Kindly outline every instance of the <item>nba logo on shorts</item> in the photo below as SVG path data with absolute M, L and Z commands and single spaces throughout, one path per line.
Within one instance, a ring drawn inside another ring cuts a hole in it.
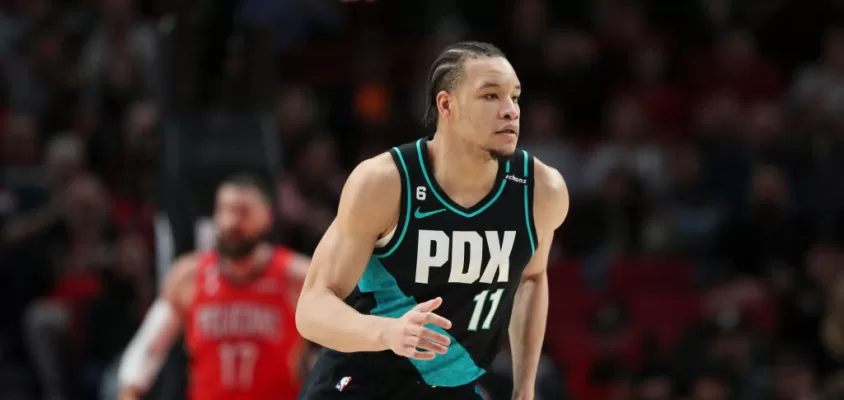
M 338 391 L 343 391 L 348 384 L 349 384 L 352 379 L 353 378 L 346 376 L 348 377 L 343 377 L 336 386 L 335 386 Z

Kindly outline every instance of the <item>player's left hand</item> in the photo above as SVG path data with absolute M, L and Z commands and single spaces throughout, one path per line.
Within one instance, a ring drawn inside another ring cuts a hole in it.
M 423 303 L 419 304 L 399 318 L 391 321 L 381 336 L 382 340 L 387 347 L 398 355 L 419 360 L 432 360 L 436 354 L 445 354 L 448 350 L 450 338 L 424 326 L 429 324 L 445 329 L 451 328 L 451 322 L 433 312 L 442 304 L 442 298 L 438 297 Z

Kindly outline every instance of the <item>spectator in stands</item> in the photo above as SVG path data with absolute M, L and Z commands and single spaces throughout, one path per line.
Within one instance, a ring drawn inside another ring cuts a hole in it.
M 120 106 L 126 106 L 126 97 L 136 93 L 142 93 L 158 100 L 160 86 L 156 64 L 158 53 L 158 43 L 154 30 L 136 18 L 134 2 L 127 0 L 107 0 L 102 2 L 101 14 L 103 18 L 101 25 L 90 36 L 81 56 L 82 63 L 81 70 L 82 80 L 85 87 L 85 100 L 88 105 L 98 111 L 98 116 L 107 119 L 112 118 L 114 112 L 121 110 Z
M 279 90 L 275 105 L 275 124 L 279 132 L 279 136 L 282 146 L 280 150 L 283 165 L 286 170 L 294 169 L 298 160 L 298 156 L 303 151 L 304 147 L 315 134 L 315 121 L 317 113 L 314 96 L 311 90 L 305 87 L 285 87 Z
M 2 180 L 7 187 L 20 189 L 30 187 L 43 185 L 44 178 L 40 166 L 40 143 L 35 118 L 28 114 L 18 113 L 6 117 L 4 133 L 0 139 L 2 143 L 0 150 L 0 155 L 2 162 Z
M 799 264 L 802 253 L 806 250 L 809 234 L 800 214 L 790 210 L 790 189 L 782 170 L 772 165 L 761 165 L 755 168 L 751 184 L 747 206 L 737 211 L 721 228 L 720 240 L 721 254 L 731 267 L 737 271 L 759 276 L 764 275 L 781 264 L 793 269 Z
M 590 386 L 598 388 L 606 388 L 616 384 L 619 379 L 625 377 L 630 367 L 625 353 L 626 345 L 624 338 L 629 331 L 629 325 L 623 308 L 618 305 L 608 305 L 598 311 L 591 322 L 591 331 L 597 339 L 595 357 L 591 365 L 589 365 L 588 378 Z
M 694 124 L 695 144 L 699 147 L 702 154 L 708 180 L 707 184 L 713 192 L 717 200 L 722 202 L 731 209 L 742 205 L 746 197 L 749 168 L 746 157 L 740 146 L 740 137 L 744 107 L 735 95 L 727 91 L 720 91 L 712 94 L 697 105 L 694 110 Z
M 777 400 L 798 399 L 808 399 L 817 398 L 819 384 L 811 367 L 812 361 L 798 350 L 786 349 L 778 353 L 776 358 L 773 381 L 775 389 L 773 394 L 770 398 Z
M 818 339 L 822 334 L 822 319 L 827 307 L 826 300 L 832 298 L 836 280 L 844 265 L 844 255 L 838 247 L 831 243 L 820 242 L 813 245 L 806 255 L 800 270 L 794 271 L 791 285 L 780 296 L 780 322 L 778 332 L 778 338 L 781 343 L 803 348 L 807 356 L 811 357 L 816 371 L 826 374 L 833 371 L 837 365 L 827 354 L 827 350 Z
M 732 29 L 718 38 L 716 48 L 711 61 L 699 60 L 692 65 L 693 70 L 690 74 L 693 80 L 691 84 L 697 96 L 705 98 L 714 91 L 725 90 L 732 92 L 741 100 L 749 102 L 761 100 L 777 100 L 783 89 L 782 84 L 776 71 L 770 63 L 759 54 L 756 40 L 752 32 L 744 29 Z
M 607 118 L 609 141 L 600 145 L 593 150 L 583 172 L 586 186 L 594 190 L 603 182 L 609 171 L 615 168 L 620 168 L 628 171 L 643 183 L 647 193 L 661 193 L 665 185 L 665 175 L 662 151 L 658 145 L 653 142 L 648 121 L 640 105 L 630 99 L 618 99 L 610 109 Z
M 19 190 L 17 201 L 21 201 L 21 207 L 26 211 L 40 206 L 47 201 L 50 196 L 56 195 L 64 190 L 68 184 L 86 168 L 84 150 L 80 142 L 74 138 L 66 136 L 53 139 L 47 145 L 44 165 L 40 165 L 35 162 L 38 158 L 38 151 L 32 148 L 37 146 L 33 125 L 26 116 L 10 118 L 10 130 L 7 139 L 11 146 L 5 158 L 11 164 L 6 164 L 9 168 L 4 171 L 4 182 L 10 187 Z M 7 240 L 16 241 L 15 237 L 20 234 L 27 236 L 23 233 L 16 233 L 13 228 Z
M 840 27 L 833 27 L 827 32 L 823 42 L 824 47 L 823 56 L 815 63 L 805 67 L 797 72 L 796 78 L 792 84 L 791 93 L 795 105 L 810 112 L 814 110 L 820 111 L 826 116 L 832 117 L 844 108 L 844 30 Z
M 529 0 L 517 2 L 513 5 L 514 9 L 510 17 L 509 26 L 511 43 L 507 43 L 508 47 L 506 50 L 508 58 L 522 77 L 530 77 L 542 73 L 542 65 L 535 62 L 536 58 L 543 53 L 543 44 L 550 25 L 550 6 L 546 0 Z
M 635 385 L 634 393 L 634 397 L 641 400 L 670 400 L 675 398 L 675 389 L 669 372 L 660 368 L 654 369 L 646 369 L 640 372 Z
M 688 112 L 688 97 L 670 77 L 672 66 L 671 55 L 666 46 L 659 40 L 653 39 L 629 56 L 628 65 L 622 75 L 616 96 L 620 97 L 624 96 L 632 98 L 642 105 L 646 115 L 652 123 L 653 133 L 663 138 L 669 138 L 684 135 L 684 125 Z
M 695 380 L 691 392 L 690 400 L 727 400 L 735 397 L 731 390 L 731 386 L 728 379 L 724 377 L 716 370 L 714 371 L 706 372 L 700 375 Z
M 34 0 L 19 4 L 20 9 L 17 15 L 8 12 L 8 10 L 0 10 L 0 60 L 15 53 L 21 44 L 22 39 L 27 31 L 40 24 L 46 19 L 52 16 L 54 12 L 51 0 Z
M 303 1 L 289 0 L 246 0 L 237 17 L 241 22 L 265 24 L 269 23 L 272 28 L 274 44 L 278 50 L 283 50 L 294 46 L 318 31 L 334 31 L 342 22 L 342 15 L 339 11 L 337 2 L 326 0 Z
M 703 161 L 696 147 L 688 144 L 680 144 L 672 149 L 667 160 L 669 165 L 668 172 L 668 186 L 667 197 L 662 208 L 670 242 L 669 249 L 704 260 L 714 248 L 716 235 L 724 214 L 724 209 L 717 201 L 707 185 Z
M 602 119 L 609 101 L 608 97 L 610 81 L 610 75 L 598 50 L 596 40 L 592 35 L 584 31 L 555 29 L 548 32 L 541 47 L 542 51 L 535 58 L 542 63 L 540 73 L 534 74 L 520 74 L 520 78 L 524 81 L 526 87 L 539 87 L 551 91 L 560 102 L 566 116 L 567 127 L 572 134 L 589 139 L 597 131 L 603 127 Z
M 760 162 L 773 164 L 781 168 L 787 179 L 800 173 L 801 166 L 797 162 L 801 155 L 799 149 L 795 149 L 793 136 L 786 135 L 785 110 L 778 102 L 770 101 L 761 101 L 748 104 L 743 128 L 741 132 L 742 148 L 746 151 L 747 163 Z M 792 192 L 789 201 L 797 201 Z
M 504 400 L 512 397 L 513 386 L 510 378 L 513 372 L 512 365 L 512 356 L 509 343 L 506 343 L 503 350 L 497 355 L 488 372 L 481 380 L 481 385 L 485 388 L 488 395 L 485 399 L 496 400 Z M 560 373 L 547 353 L 542 352 L 538 366 L 535 393 L 535 400 L 565 400 L 570 398 L 565 385 L 557 379 Z
M 54 249 L 62 244 L 63 221 L 68 215 L 68 186 L 84 169 L 84 153 L 78 142 L 70 138 L 54 138 L 47 146 L 44 165 L 28 167 L 24 175 L 18 175 L 18 179 L 11 175 L 15 169 L 6 170 L 10 175 L 4 177 L 13 208 L 3 224 L 0 245 L 4 253 L 4 264 L 12 267 L 1 270 L 4 278 L 0 281 L 6 299 L 3 303 L 3 324 L 13 324 L 3 328 L 15 328 L 22 309 L 35 297 L 47 290 L 52 279 Z M 25 151 L 31 144 L 22 142 L 24 146 L 10 149 Z M 15 137 L 19 132 L 16 127 L 6 138 Z M 32 137 L 27 134 L 24 138 Z
M 83 104 L 75 104 L 72 108 L 69 124 L 69 129 L 63 132 L 55 134 L 60 136 L 69 135 L 82 142 L 86 150 L 87 159 L 87 163 L 92 172 L 99 173 L 104 168 L 103 163 L 103 159 L 109 157 L 111 149 L 101 146 L 102 142 L 112 140 L 115 135 L 104 134 L 94 110 L 88 108 Z
M 71 103 L 74 68 L 68 68 L 65 33 L 55 21 L 48 20 L 32 28 L 28 33 L 22 46 L 22 54 L 11 57 L 5 68 L 5 86 L 8 90 L 7 101 L 13 111 L 28 113 L 38 119 L 39 126 L 46 132 L 53 132 L 61 126 L 65 117 L 65 105 Z
M 278 187 L 279 205 L 283 228 L 286 232 L 287 241 L 298 250 L 308 254 L 314 250 L 323 233 L 334 219 L 334 215 L 345 178 L 337 162 L 337 155 L 334 140 L 328 137 L 317 137 L 311 139 L 299 155 L 295 170 L 283 178 Z
M 651 212 L 643 186 L 637 178 L 624 169 L 613 169 L 608 172 L 599 192 L 584 199 L 573 211 L 567 221 L 568 229 L 578 234 L 566 235 L 566 248 L 574 255 L 584 255 L 593 256 L 602 254 L 606 256 L 629 252 L 637 252 L 644 249 L 644 229 Z
M 755 335 L 758 330 L 753 321 L 748 318 L 748 311 L 762 301 L 765 295 L 763 287 L 756 281 L 744 278 L 735 278 L 714 284 L 709 290 L 704 301 L 704 315 L 697 325 L 690 327 L 677 344 L 674 363 L 675 369 L 675 378 L 681 387 L 692 388 L 697 377 L 715 368 L 727 378 L 732 391 L 751 395 L 765 389 L 758 375 L 762 371 L 756 368 L 764 359 L 763 355 L 767 349 L 764 337 Z
M 51 246 L 42 246 L 40 251 L 47 253 L 47 271 L 43 271 L 51 282 L 49 293 L 43 294 L 26 307 L 24 318 L 24 327 L 27 349 L 32 359 L 39 379 L 49 396 L 58 399 L 68 396 L 71 382 L 67 378 L 64 368 L 66 361 L 77 355 L 64 345 L 74 338 L 73 323 L 84 304 L 101 290 L 98 274 L 104 269 L 112 268 L 115 262 L 114 227 L 109 218 L 109 209 L 104 188 L 94 177 L 86 176 L 73 179 L 59 200 L 58 218 L 50 226 Z
M 83 366 L 80 377 L 82 398 L 96 399 L 101 389 L 100 382 L 105 373 L 113 373 L 120 355 L 139 327 L 145 313 L 155 296 L 155 286 L 149 250 L 143 238 L 137 235 L 125 235 L 118 242 L 116 268 L 98 271 L 102 284 L 102 290 L 86 304 L 82 313 L 83 353 L 79 364 Z

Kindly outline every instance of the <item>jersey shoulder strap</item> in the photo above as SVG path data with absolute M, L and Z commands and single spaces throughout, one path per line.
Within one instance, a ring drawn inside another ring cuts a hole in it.
M 219 258 L 218 253 L 212 249 L 207 249 L 209 250 L 204 250 L 198 253 L 196 259 L 196 268 L 197 276 L 202 274 L 211 269 L 215 269 Z
M 396 162 L 403 179 L 408 178 L 408 187 L 423 185 L 425 181 L 424 174 L 424 166 L 421 161 L 422 153 L 421 146 L 425 146 L 425 138 L 407 143 L 391 149 L 391 153 L 393 153 L 393 157 Z
M 193 277 L 194 285 L 194 291 L 191 300 L 188 304 L 188 310 L 192 309 L 194 305 L 201 302 L 219 292 L 220 284 L 217 264 L 219 259 L 217 252 L 213 250 L 206 250 L 199 254 L 197 261 L 197 265 L 195 273 Z
M 518 173 L 527 180 L 532 185 L 533 181 L 534 161 L 534 157 L 526 151 L 521 149 L 517 149 L 514 155 L 514 159 L 516 166 L 513 170 Z
M 276 269 L 276 273 L 286 274 L 289 266 L 294 255 L 294 251 L 286 247 L 279 245 L 275 245 L 272 249 L 272 253 L 270 261 L 270 267 Z
M 513 160 L 515 164 L 511 171 L 515 175 L 514 177 L 521 180 L 523 188 L 522 189 L 523 193 L 525 222 L 531 247 L 531 254 L 535 253 L 536 249 L 538 245 L 535 225 L 534 204 L 534 170 L 535 166 L 534 157 L 524 150 L 518 149 L 514 155 Z M 509 175 L 505 178 L 510 179 L 513 175 Z

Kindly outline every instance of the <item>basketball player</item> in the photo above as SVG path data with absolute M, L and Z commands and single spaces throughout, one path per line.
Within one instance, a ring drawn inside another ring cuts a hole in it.
M 546 264 L 554 232 L 565 219 L 570 204 L 566 185 L 558 172 L 516 148 L 520 119 L 520 81 L 500 50 L 490 44 L 471 42 L 449 46 L 434 63 L 428 76 L 429 121 L 436 123 L 436 133 L 360 163 L 345 184 L 337 216 L 318 245 L 300 297 L 295 321 L 302 336 L 326 347 L 307 380 L 299 399 L 479 399 L 475 383 L 496 355 L 508 330 L 513 348 L 515 399 L 532 399 L 546 322 L 548 296 Z
M 187 255 L 176 261 L 165 280 L 160 296 L 150 309 L 141 327 L 124 354 L 119 371 L 122 400 L 138 399 L 150 388 L 180 330 L 184 329 L 186 347 L 189 354 L 189 398 L 193 400 L 233 399 L 272 400 L 295 399 L 299 389 L 297 370 L 302 342 L 295 329 L 295 303 L 310 260 L 283 247 L 273 247 L 262 240 L 272 224 L 270 196 L 253 177 L 241 175 L 226 179 L 217 190 L 214 221 L 219 237 L 216 250 Z

